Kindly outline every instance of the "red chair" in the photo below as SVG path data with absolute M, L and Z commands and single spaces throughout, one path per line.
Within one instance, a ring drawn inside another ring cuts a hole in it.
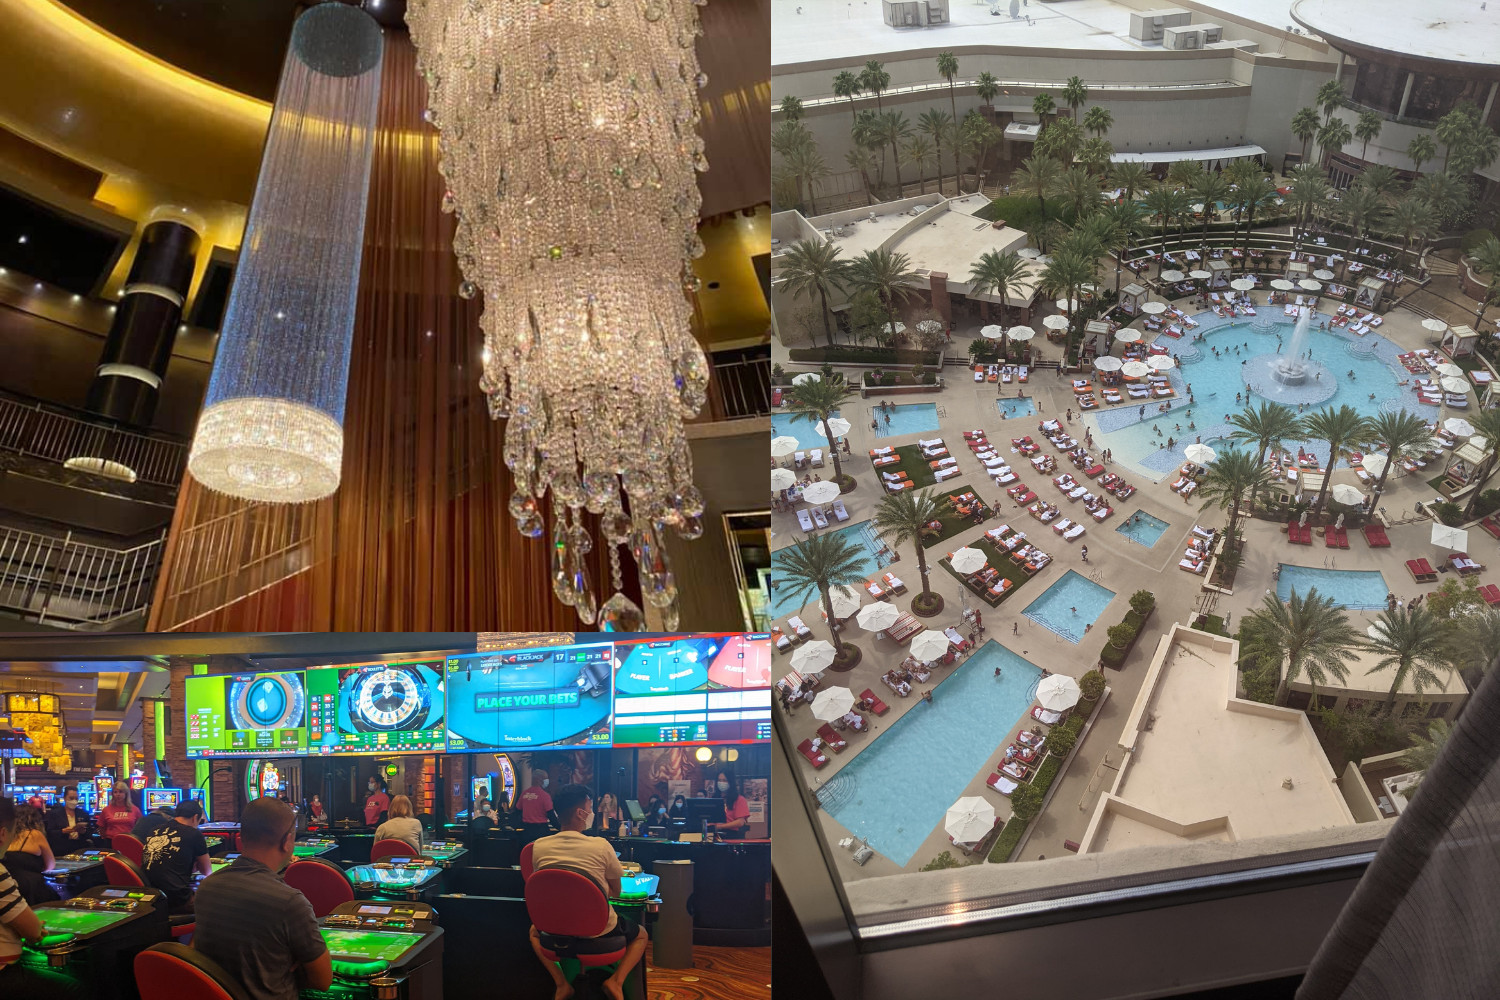
M 529 881 L 533 873 L 533 842 L 529 842 L 522 847 L 519 857 L 519 865 L 523 878 L 523 882 Z
M 143 866 L 143 844 L 139 839 L 130 834 L 120 834 L 111 838 L 111 848 L 116 852 L 126 858 L 138 867 Z
M 187 997 L 197 1000 L 249 1000 L 248 994 L 222 967 L 194 949 L 177 943 L 158 943 L 138 953 L 134 959 L 135 980 L 142 1000 L 177 1000 Z
M 149 888 L 149 882 L 140 867 L 118 855 L 104 856 L 103 863 L 107 885 L 137 888 Z M 170 933 L 174 938 L 182 938 L 190 936 L 195 930 L 195 919 L 191 914 L 169 915 Z M 165 901 L 162 897 L 161 905 L 165 907 Z
M 608 922 L 610 911 L 606 893 L 598 883 L 581 871 L 564 866 L 550 866 L 533 872 L 525 885 L 525 900 L 529 916 L 537 932 L 543 954 L 549 960 L 557 963 L 570 984 L 586 969 L 613 967 L 624 958 L 629 943 L 620 931 L 600 937 Z
M 284 882 L 301 892 L 311 904 L 317 917 L 322 918 L 340 904 L 356 899 L 354 890 L 343 870 L 337 865 L 320 858 L 299 858 L 292 861 L 283 874 Z
M 420 852 L 412 849 L 411 845 L 403 841 L 388 838 L 375 842 L 371 849 L 370 856 L 371 863 L 377 862 L 389 857 L 420 857 Z

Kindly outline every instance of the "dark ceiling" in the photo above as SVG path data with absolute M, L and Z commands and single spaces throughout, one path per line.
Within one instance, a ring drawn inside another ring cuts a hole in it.
M 74 11 L 132 45 L 168 63 L 223 86 L 268 101 L 273 99 L 287 41 L 297 13 L 310 4 L 304 0 L 61 0 Z M 404 26 L 405 0 L 355 0 L 354 5 L 361 6 L 387 26 Z

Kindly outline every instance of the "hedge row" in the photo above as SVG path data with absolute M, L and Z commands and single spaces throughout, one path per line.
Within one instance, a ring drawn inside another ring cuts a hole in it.
M 886 364 L 910 367 L 917 364 L 936 366 L 942 363 L 939 352 L 889 348 L 834 345 L 814 348 L 794 348 L 789 351 L 789 359 L 795 362 L 866 364 Z

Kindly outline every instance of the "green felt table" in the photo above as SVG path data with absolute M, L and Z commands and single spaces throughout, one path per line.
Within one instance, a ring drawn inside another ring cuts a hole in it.
M 81 936 L 97 932 L 129 918 L 135 914 L 128 911 L 110 911 L 88 910 L 46 906 L 38 908 L 34 911 L 48 933 L 70 932 Z
M 354 930 L 324 927 L 319 928 L 331 955 L 337 958 L 361 961 L 384 961 L 394 963 L 400 956 L 423 940 L 425 934 L 413 932 Z
M 294 856 L 299 857 L 317 857 L 329 853 L 338 847 L 338 842 L 331 840 L 322 840 L 318 841 L 302 841 L 294 844 Z

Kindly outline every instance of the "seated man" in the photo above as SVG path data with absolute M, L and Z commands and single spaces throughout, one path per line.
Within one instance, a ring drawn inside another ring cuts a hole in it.
M 553 807 L 562 832 L 535 841 L 533 848 L 533 869 L 538 870 L 555 865 L 563 865 L 586 872 L 598 882 L 609 898 L 619 898 L 623 870 L 610 842 L 602 838 L 585 836 L 583 832 L 593 825 L 593 804 L 590 790 L 583 785 L 572 784 L 563 787 L 553 799 Z M 614 1000 L 623 1000 L 623 985 L 628 974 L 643 956 L 647 942 L 646 930 L 628 918 L 617 915 L 611 908 L 607 925 L 600 936 L 614 933 L 617 927 L 628 943 L 626 953 L 611 977 L 602 984 L 606 992 Z M 529 932 L 533 949 L 552 977 L 556 986 L 554 1000 L 565 1000 L 575 992 L 556 964 L 544 958 L 537 929 L 533 926 Z
M 326 991 L 332 984 L 332 959 L 319 930 L 311 905 L 302 893 L 286 885 L 277 873 L 293 858 L 296 832 L 296 816 L 287 804 L 268 796 L 248 802 L 241 814 L 241 856 L 201 885 L 195 902 L 196 924 L 193 947 L 219 964 L 255 1000 L 297 1000 L 299 987 Z
M 174 807 L 164 805 L 144 815 L 129 832 L 144 844 L 152 833 L 167 826 L 172 823 L 174 816 Z
M 189 799 L 176 805 L 173 819 L 149 832 L 143 846 L 143 866 L 148 884 L 162 891 L 166 895 L 170 913 L 190 913 L 193 909 L 193 873 L 207 875 L 211 872 L 209 852 L 205 838 L 198 829 L 205 815 L 200 801 Z

